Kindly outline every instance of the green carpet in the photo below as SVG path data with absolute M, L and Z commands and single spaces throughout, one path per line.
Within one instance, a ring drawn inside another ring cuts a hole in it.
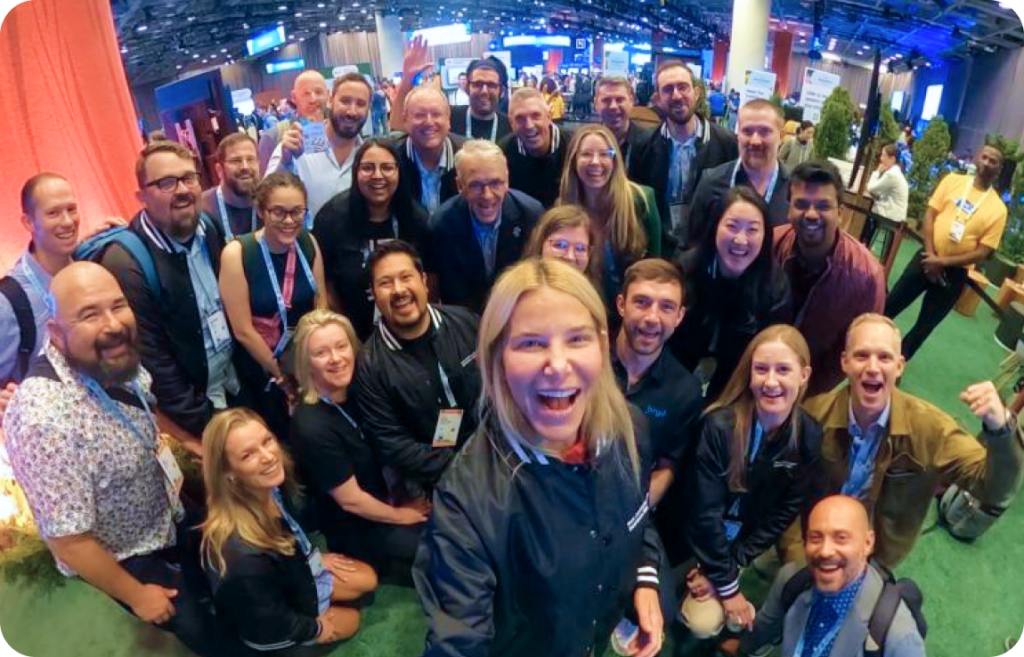
M 926 532 L 897 574 L 915 579 L 923 590 L 930 631 L 926 642 L 931 657 L 989 657 L 1002 653 L 1004 638 L 1020 635 L 1024 620 L 1024 508 L 1018 503 L 977 544 L 969 545 L 952 540 L 941 528 Z M 73 582 L 47 595 L 32 586 L 0 586 L 0 627 L 7 642 L 21 653 L 35 657 L 184 657 L 188 654 L 175 640 L 136 621 L 102 595 L 80 582 Z M 957 396 L 968 383 L 994 377 L 1005 352 L 992 340 L 997 321 L 983 305 L 972 319 L 952 313 L 925 344 L 906 371 L 902 388 L 940 405 L 973 432 L 980 427 Z M 383 584 L 374 605 L 364 612 L 362 629 L 356 638 L 333 649 L 331 657 L 411 657 L 422 651 L 425 623 L 417 598 L 410 588 Z M 910 243 L 903 248 L 894 270 L 897 276 L 917 247 Z M 912 306 L 897 322 L 906 331 L 920 305 Z

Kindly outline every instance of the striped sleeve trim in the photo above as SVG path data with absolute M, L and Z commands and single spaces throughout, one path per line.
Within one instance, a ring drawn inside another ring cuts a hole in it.
M 728 598 L 739 593 L 739 580 L 738 578 L 727 585 L 718 588 L 719 598 Z

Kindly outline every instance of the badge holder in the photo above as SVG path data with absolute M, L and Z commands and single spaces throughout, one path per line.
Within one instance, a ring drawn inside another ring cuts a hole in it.
M 440 410 L 432 442 L 432 447 L 437 448 L 456 446 L 463 416 L 463 409 L 442 409 Z

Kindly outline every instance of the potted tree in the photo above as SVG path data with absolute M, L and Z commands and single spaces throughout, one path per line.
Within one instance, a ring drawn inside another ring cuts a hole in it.
M 845 88 L 840 86 L 835 88 L 825 101 L 822 107 L 820 120 L 815 130 L 814 147 L 814 154 L 816 158 L 823 159 L 831 158 L 842 159 L 846 158 L 849 145 L 850 127 L 854 120 L 855 114 L 855 107 L 851 96 Z
M 928 200 L 941 176 L 941 165 L 945 160 L 951 144 L 951 139 L 948 126 L 942 116 L 937 116 L 930 121 L 921 138 L 915 141 L 912 148 L 913 163 L 907 177 L 910 189 L 908 204 L 908 220 L 919 222 L 923 219 Z

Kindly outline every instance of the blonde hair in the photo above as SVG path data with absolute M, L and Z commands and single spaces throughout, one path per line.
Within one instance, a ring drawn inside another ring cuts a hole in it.
M 536 442 L 537 434 L 531 423 L 514 401 L 505 374 L 503 355 L 509 336 L 510 319 L 520 300 L 530 293 L 543 289 L 549 289 L 563 293 L 580 302 L 592 317 L 602 352 L 603 368 L 592 385 L 580 429 L 589 454 L 596 455 L 600 444 L 624 439 L 631 463 L 634 480 L 640 483 L 640 463 L 632 419 L 628 405 L 614 378 L 610 362 L 607 320 L 603 301 L 591 283 L 574 267 L 554 259 L 528 258 L 505 270 L 494 285 L 479 325 L 478 360 L 483 387 L 479 405 L 481 425 L 493 417 L 509 439 Z
M 461 173 L 463 164 L 466 157 L 475 156 L 481 156 L 490 157 L 501 162 L 507 169 L 507 161 L 504 152 L 493 142 L 483 139 L 470 139 L 465 141 L 460 150 L 455 154 L 454 161 L 454 165 L 457 172 Z
M 544 100 L 543 95 L 538 89 L 530 87 L 524 87 L 515 91 L 511 96 L 509 102 L 509 115 L 511 115 L 514 107 L 519 104 L 532 98 Z M 545 109 L 547 106 L 545 102 Z
M 227 441 L 232 432 L 250 423 L 256 423 L 270 431 L 263 419 L 249 409 L 236 407 L 221 412 L 215 415 L 203 432 L 203 475 L 206 492 L 207 518 L 201 526 L 202 532 L 201 551 L 203 566 L 211 567 L 223 578 L 228 568 L 223 555 L 224 544 L 233 536 L 238 536 L 243 542 L 256 548 L 290 556 L 295 554 L 295 537 L 282 529 L 278 520 L 270 515 L 265 507 L 265 500 L 239 483 L 232 474 L 227 452 Z M 281 459 L 285 474 L 284 493 L 291 495 L 298 491 L 292 473 L 292 461 L 282 447 Z
M 806 341 L 797 329 L 787 324 L 775 324 L 757 334 L 749 344 L 719 397 L 706 409 L 705 416 L 721 409 L 731 409 L 734 417 L 733 434 L 730 444 L 730 460 L 728 472 L 729 489 L 738 493 L 746 490 L 745 473 L 750 432 L 754 424 L 756 403 L 750 388 L 751 373 L 754 353 L 761 345 L 776 342 L 782 343 L 796 354 L 802 368 L 810 366 L 810 354 Z M 800 405 L 806 392 L 807 383 L 800 387 L 798 395 L 790 414 L 790 429 L 787 442 L 790 450 L 797 448 L 800 437 L 799 432 Z
M 846 332 L 844 345 L 844 349 L 848 349 L 852 337 L 855 330 L 863 325 L 872 323 L 881 324 L 889 327 L 894 332 L 895 346 L 895 351 L 897 355 L 901 352 L 902 342 L 902 335 L 900 330 L 893 320 L 880 314 L 868 312 L 857 316 L 850 324 Z
M 595 124 L 588 124 L 576 131 L 569 145 L 562 174 L 557 204 L 577 204 L 585 207 L 579 178 L 576 168 L 576 161 L 583 139 L 591 135 L 597 135 L 604 139 L 615 153 L 615 164 L 609 181 L 600 196 L 599 207 L 587 208 L 593 220 L 603 225 L 605 239 L 610 239 L 614 252 L 637 259 L 642 258 L 647 248 L 647 237 L 637 211 L 636 199 L 640 198 L 647 213 L 646 200 L 639 186 L 626 178 L 624 161 L 616 139 L 606 126 Z
M 553 207 L 542 214 L 533 230 L 523 253 L 523 257 L 542 257 L 544 244 L 553 234 L 563 229 L 576 228 L 583 228 L 588 236 L 588 242 L 593 254 L 593 249 L 596 243 L 593 227 L 593 223 L 585 209 L 577 205 L 567 204 Z M 591 255 L 583 274 L 595 284 L 601 279 L 597 266 L 598 259 Z
M 415 87 L 408 92 L 405 98 L 403 109 L 403 116 L 408 114 L 410 106 L 413 100 L 422 95 L 426 94 L 435 95 L 442 100 L 446 110 L 450 109 L 450 105 L 447 96 L 436 87 L 432 85 L 427 84 Z
M 326 309 L 317 309 L 309 312 L 301 318 L 297 326 L 294 338 L 294 375 L 300 392 L 301 402 L 312 405 L 318 402 L 320 395 L 313 381 L 308 342 L 313 332 L 321 328 L 331 325 L 339 325 L 345 332 L 353 349 L 353 355 L 358 354 L 361 348 L 361 343 L 351 322 L 347 317 Z

